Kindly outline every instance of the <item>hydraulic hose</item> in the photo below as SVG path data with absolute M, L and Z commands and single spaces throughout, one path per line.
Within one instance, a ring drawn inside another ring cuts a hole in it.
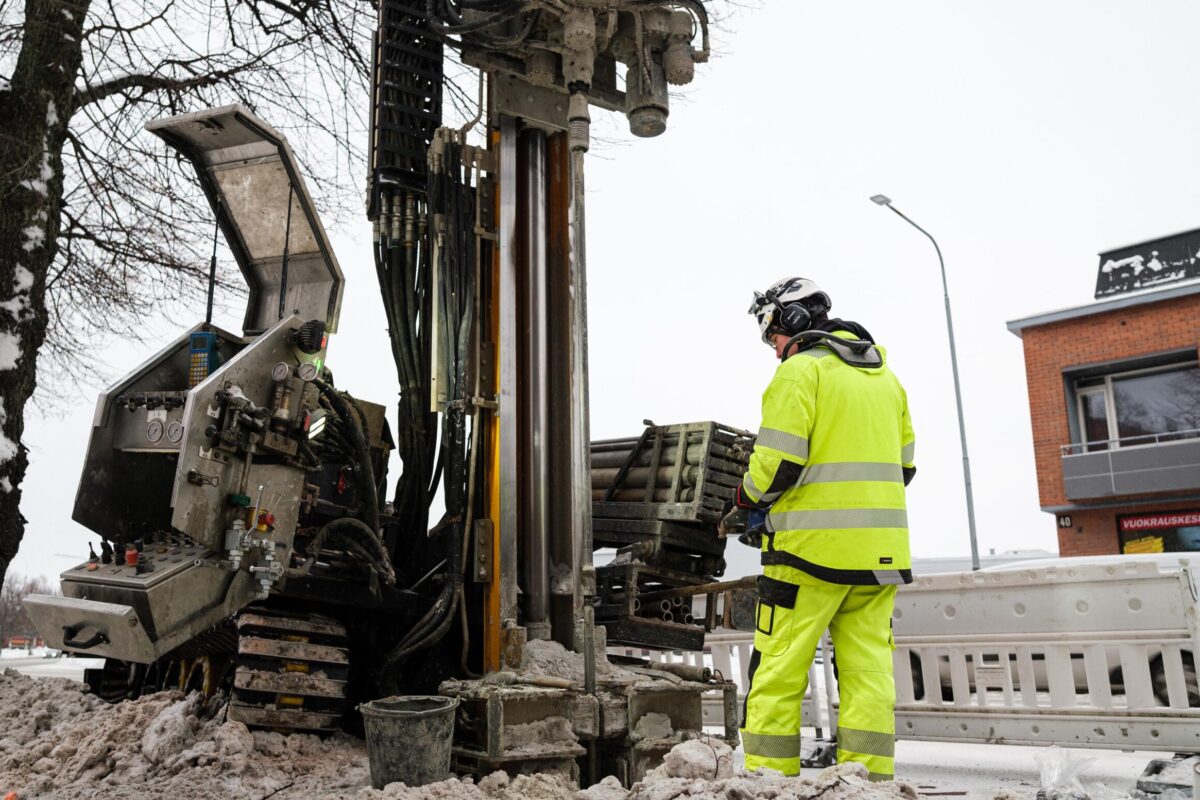
M 373 535 L 380 529 L 379 502 L 373 464 L 363 430 L 354 411 L 344 397 L 330 384 L 320 378 L 315 378 L 314 383 L 338 416 L 346 425 L 351 438 L 351 443 L 356 453 L 359 469 L 356 474 L 367 518 L 365 522 L 371 528 Z

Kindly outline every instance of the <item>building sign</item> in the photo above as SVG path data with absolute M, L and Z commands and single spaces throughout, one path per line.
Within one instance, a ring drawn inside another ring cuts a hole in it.
M 1200 510 L 1188 510 L 1122 516 L 1117 519 L 1122 553 L 1154 553 L 1200 551 Z
M 1100 254 L 1099 269 L 1095 293 L 1097 299 L 1113 296 L 1148 288 L 1172 284 L 1200 277 L 1200 229 Z

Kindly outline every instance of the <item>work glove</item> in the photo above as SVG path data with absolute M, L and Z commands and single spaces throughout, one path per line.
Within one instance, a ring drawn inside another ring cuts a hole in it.
M 738 541 L 742 544 L 761 550 L 766 521 L 766 511 L 758 509 L 753 509 L 748 512 L 745 532 L 738 536 Z
M 718 525 L 718 536 L 724 538 L 732 534 L 742 533 L 746 530 L 750 510 L 738 507 L 729 502 L 721 520 Z

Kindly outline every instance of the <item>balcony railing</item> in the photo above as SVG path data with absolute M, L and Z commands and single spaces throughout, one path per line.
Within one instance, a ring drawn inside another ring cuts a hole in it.
M 1187 430 L 1065 445 L 1061 447 L 1063 476 L 1067 499 L 1076 499 L 1200 489 L 1200 429 Z

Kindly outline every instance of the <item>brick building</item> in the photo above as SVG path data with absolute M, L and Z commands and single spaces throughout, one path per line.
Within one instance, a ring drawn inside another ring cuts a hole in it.
M 1061 556 L 1142 552 L 1200 551 L 1200 368 L 1197 353 L 1200 342 L 1200 282 L 1151 289 L 1086 305 L 1012 321 L 1007 327 L 1023 341 L 1041 509 L 1056 518 Z M 1133 260 L 1104 256 L 1097 295 L 1119 292 L 1102 292 L 1113 266 L 1131 262 L 1141 268 L 1131 274 L 1153 278 L 1160 274 Z M 1115 251 L 1117 255 L 1139 248 L 1157 260 L 1160 247 L 1170 239 Z M 1200 264 L 1200 252 L 1194 249 L 1177 264 Z M 1135 290 L 1152 281 L 1127 278 Z M 1174 275 L 1190 277 L 1191 270 L 1178 269 Z

